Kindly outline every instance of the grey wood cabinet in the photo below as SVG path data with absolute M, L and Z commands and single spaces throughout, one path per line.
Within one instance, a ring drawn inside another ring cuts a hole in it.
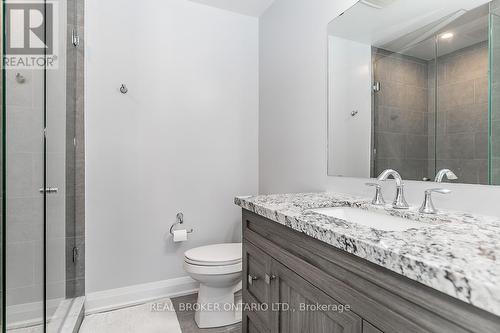
M 271 316 L 272 312 L 268 306 L 271 301 L 271 283 L 265 283 L 271 281 L 266 281 L 266 274 L 271 271 L 271 260 L 273 259 L 251 243 L 243 243 L 243 255 L 244 275 L 245 279 L 243 281 L 243 297 L 251 307 L 252 312 L 261 320 L 264 326 L 269 327 L 272 320 Z
M 282 333 L 322 332 L 341 333 L 362 333 L 362 319 L 352 312 L 340 312 L 331 310 L 332 307 L 339 307 L 342 305 L 278 262 L 273 260 L 272 271 L 276 275 L 273 286 L 273 295 L 272 304 L 278 304 L 272 315 L 275 331 Z M 317 308 L 320 305 L 328 305 L 326 309 Z
M 292 333 L 314 332 L 349 333 L 362 333 L 362 318 L 351 312 L 341 312 L 331 311 L 332 307 L 339 308 L 343 306 L 305 280 L 249 242 L 244 242 L 244 259 L 246 281 L 244 283 L 244 298 L 247 303 L 254 305 L 253 310 L 247 311 L 243 322 L 244 332 L 269 332 Z M 324 305 L 329 304 L 329 309 L 316 309 L 319 304 Z
M 316 333 L 331 332 L 360 333 L 410 333 L 414 332 L 459 333 L 500 333 L 500 318 L 378 266 L 248 211 L 243 210 L 243 300 L 245 304 L 243 314 L 243 332 L 275 333 L 302 332 Z
M 369 323 L 370 322 L 363 321 L 363 333 L 382 333 L 382 331 L 381 331 Z

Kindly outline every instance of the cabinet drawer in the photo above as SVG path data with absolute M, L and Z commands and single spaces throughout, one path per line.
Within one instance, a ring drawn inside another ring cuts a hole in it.
M 271 264 L 271 258 L 261 250 L 248 242 L 245 242 L 243 246 L 243 297 L 246 304 L 245 309 L 256 313 L 265 324 L 268 326 L 270 313 L 269 306 L 271 299 L 271 290 L 269 280 L 266 281 L 267 274 L 270 272 Z

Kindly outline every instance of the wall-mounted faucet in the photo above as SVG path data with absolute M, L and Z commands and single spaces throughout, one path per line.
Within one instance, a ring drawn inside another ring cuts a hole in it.
M 449 169 L 441 169 L 437 174 L 435 178 L 435 182 L 440 183 L 442 182 L 445 177 L 449 180 L 457 180 L 458 178 L 456 174 L 452 171 Z
M 409 209 L 409 205 L 406 201 L 404 194 L 404 186 L 402 178 L 400 174 L 396 170 L 390 169 L 386 169 L 388 170 L 383 171 L 378 178 L 379 181 L 384 181 L 388 180 L 391 175 L 396 182 L 396 196 L 392 204 L 393 209 Z

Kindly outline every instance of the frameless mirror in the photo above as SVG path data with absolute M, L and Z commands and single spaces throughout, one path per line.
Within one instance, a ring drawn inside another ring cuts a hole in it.
M 328 25 L 328 133 L 328 174 L 334 176 L 373 178 L 387 168 L 397 169 L 406 180 L 433 180 L 440 169 L 452 169 L 459 178 L 455 182 L 475 184 L 500 184 L 500 64 L 496 63 L 500 57 L 500 20 L 495 13 L 500 1 L 472 0 L 361 0 Z

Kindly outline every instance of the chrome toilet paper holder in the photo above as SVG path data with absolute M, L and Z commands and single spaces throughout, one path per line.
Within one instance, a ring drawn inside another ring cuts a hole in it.
M 176 216 L 176 223 L 173 224 L 170 228 L 170 233 L 173 237 L 173 233 L 174 229 L 177 225 L 181 225 L 184 224 L 184 218 L 183 213 L 178 213 Z M 187 233 L 190 234 L 194 232 L 194 229 L 190 228 L 192 229 L 187 230 Z

